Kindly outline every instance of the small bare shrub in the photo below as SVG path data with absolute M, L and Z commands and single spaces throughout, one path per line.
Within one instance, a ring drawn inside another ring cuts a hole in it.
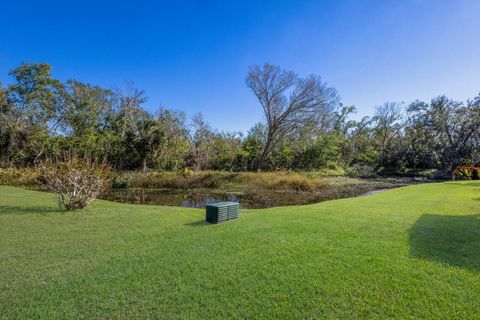
M 111 177 L 111 171 L 108 166 L 101 164 L 91 164 L 79 159 L 72 159 L 57 163 L 45 163 L 41 168 L 42 173 L 46 179 L 46 183 L 49 189 L 56 194 L 60 205 L 69 210 L 74 210 L 84 208 L 98 196 L 103 191 L 108 187 Z

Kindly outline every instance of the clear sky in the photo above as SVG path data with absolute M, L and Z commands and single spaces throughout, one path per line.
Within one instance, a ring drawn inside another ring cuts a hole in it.
M 112 1 L 44 1 L 0 0 L 0 82 L 9 83 L 7 72 L 22 62 L 49 62 L 53 67 L 54 76 L 62 80 L 71 78 L 107 87 L 122 88 L 127 80 L 145 90 L 149 99 L 146 108 L 153 113 L 160 105 L 186 111 L 190 116 L 200 111 L 213 127 L 225 130 L 245 130 L 263 118 L 258 104 L 245 85 L 245 78 L 249 65 L 268 62 L 305 75 L 315 72 L 338 90 L 344 104 L 355 104 L 359 110 L 358 117 L 371 114 L 375 106 L 387 101 L 410 102 L 415 99 L 427 100 L 442 93 L 458 100 L 476 96 L 480 91 L 480 0 L 454 0 L 302 1 Z

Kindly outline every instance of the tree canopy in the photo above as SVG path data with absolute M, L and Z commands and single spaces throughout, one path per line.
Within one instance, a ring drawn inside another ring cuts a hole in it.
M 480 95 L 468 101 L 455 101 L 444 96 L 434 97 L 429 102 L 415 101 L 409 104 L 390 102 L 378 107 L 372 117 L 354 120 L 355 107 L 342 105 L 336 90 L 314 75 L 303 77 L 274 65 L 252 66 L 247 74 L 246 85 L 256 97 L 264 114 L 262 121 L 258 122 L 245 134 L 237 132 L 221 132 L 211 127 L 199 113 L 190 118 L 184 112 L 161 107 L 154 114 L 145 110 L 144 103 L 148 100 L 142 90 L 129 86 L 124 91 L 112 90 L 74 80 L 62 82 L 52 76 L 50 65 L 42 63 L 24 64 L 9 72 L 13 82 L 9 85 L 0 85 L 0 166 L 30 166 L 47 159 L 57 159 L 67 155 L 107 163 L 117 170 L 178 170 L 182 169 L 243 171 L 248 170 L 328 170 L 342 168 L 354 172 L 365 167 L 369 170 L 403 172 L 430 169 L 450 170 L 456 166 L 478 164 L 480 160 Z

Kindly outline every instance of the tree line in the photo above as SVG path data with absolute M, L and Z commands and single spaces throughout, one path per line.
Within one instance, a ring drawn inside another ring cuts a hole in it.
M 25 63 L 10 72 L 12 83 L 6 87 L 0 83 L 0 167 L 31 166 L 46 160 L 58 160 L 73 155 L 95 162 L 107 163 L 117 170 L 179 170 L 183 169 L 243 171 L 266 170 L 313 170 L 345 168 L 351 170 L 389 170 L 401 172 L 429 169 L 450 170 L 456 166 L 477 164 L 480 160 L 480 95 L 465 102 L 452 100 L 444 96 L 435 97 L 429 102 L 415 101 L 409 104 L 389 102 L 377 107 L 373 116 L 354 121 L 355 107 L 342 105 L 336 90 L 330 87 L 317 76 L 301 77 L 295 73 L 273 65 L 253 66 L 248 71 L 246 85 L 256 97 L 264 114 L 264 119 L 253 125 L 247 133 L 218 131 L 210 126 L 199 113 L 190 118 L 183 112 L 160 107 L 154 114 L 145 110 L 146 97 L 144 92 L 131 86 L 122 91 L 108 89 L 74 80 L 60 81 L 52 77 L 50 65 L 42 63 Z

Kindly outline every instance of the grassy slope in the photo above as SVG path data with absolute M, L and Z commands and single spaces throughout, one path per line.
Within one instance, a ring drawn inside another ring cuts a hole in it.
M 454 182 L 411 186 L 368 197 L 325 202 L 317 205 L 242 211 L 240 219 L 225 224 L 205 225 L 203 210 L 150 206 L 137 206 L 98 201 L 82 212 L 65 214 L 56 209 L 53 195 L 0 186 L 0 318 L 133 318 L 328 318 L 478 318 L 480 311 L 480 182 Z

